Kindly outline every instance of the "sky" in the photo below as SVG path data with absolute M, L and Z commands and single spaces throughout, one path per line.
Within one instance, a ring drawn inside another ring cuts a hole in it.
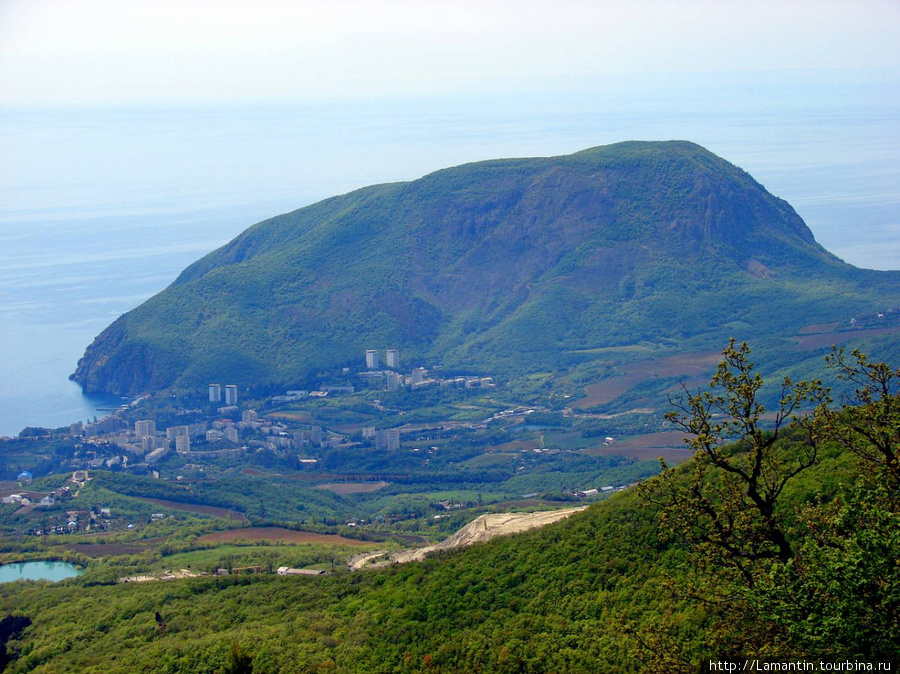
M 283 102 L 306 101 L 575 89 L 599 78 L 665 82 L 668 76 L 686 77 L 722 73 L 843 73 L 847 78 L 895 82 L 900 65 L 900 3 L 895 0 L 755 0 L 751 2 L 640 0 L 619 3 L 608 0 L 326 0 L 253 0 L 0 0 L 0 106 L 87 106 Z

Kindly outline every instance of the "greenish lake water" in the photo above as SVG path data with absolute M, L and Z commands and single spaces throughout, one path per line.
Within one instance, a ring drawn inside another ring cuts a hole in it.
M 54 582 L 82 574 L 83 570 L 70 563 L 53 561 L 35 561 L 4 565 L 0 566 L 0 583 L 11 582 L 17 580 L 48 580 Z

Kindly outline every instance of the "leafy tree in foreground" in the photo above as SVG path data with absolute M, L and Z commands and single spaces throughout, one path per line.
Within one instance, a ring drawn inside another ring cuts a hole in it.
M 675 591 L 694 600 L 708 620 L 706 647 L 715 656 L 897 657 L 900 636 L 900 562 L 900 510 L 897 503 L 897 451 L 900 435 L 899 372 L 856 351 L 851 361 L 837 348 L 826 361 L 839 378 L 857 385 L 842 411 L 831 410 L 829 392 L 819 381 L 795 383 L 783 380 L 779 408 L 768 416 L 758 397 L 763 381 L 753 370 L 746 343 L 736 348 L 732 340 L 708 389 L 675 401 L 668 419 L 693 436 L 687 440 L 695 459 L 683 469 L 664 469 L 661 478 L 642 487 L 643 497 L 657 507 L 660 528 L 672 539 L 686 543 L 691 553 L 690 580 Z M 785 488 L 816 464 L 820 451 L 831 442 L 857 456 L 861 478 L 829 500 L 822 498 L 799 509 L 788 507 L 783 498 Z M 662 626 L 638 636 L 647 662 L 676 671 L 668 627 Z M 682 658 L 682 667 L 690 669 L 687 658 Z
M 733 567 L 750 587 L 754 585 L 757 563 L 763 560 L 789 561 L 794 555 L 784 514 L 777 509 L 779 498 L 790 481 L 817 461 L 818 439 L 809 425 L 805 434 L 785 436 L 787 423 L 800 420 L 800 414 L 816 405 L 827 406 L 828 393 L 819 381 L 794 383 L 786 377 L 782 382 L 779 406 L 769 424 L 764 421 L 766 410 L 758 396 L 764 382 L 749 359 L 750 350 L 745 342 L 738 348 L 732 339 L 707 390 L 671 401 L 675 409 L 665 416 L 669 421 L 692 436 L 686 441 L 694 452 L 693 473 L 689 486 L 683 488 L 678 471 L 664 468 L 661 480 L 645 488 L 645 494 L 663 506 L 662 521 L 671 531 L 703 551 L 709 562 Z
M 836 442 L 859 458 L 861 468 L 869 474 L 878 473 L 895 488 L 900 486 L 900 377 L 900 368 L 894 370 L 885 363 L 872 363 L 866 355 L 857 350 L 852 351 L 852 361 L 847 359 L 843 349 L 835 348 L 825 361 L 829 368 L 837 370 L 837 378 L 856 386 L 853 395 L 842 400 L 843 407 L 839 412 L 822 405 L 817 411 L 817 420 L 823 437 Z
M 778 566 L 761 587 L 747 597 L 764 619 L 782 627 L 795 647 L 806 653 L 895 661 L 900 655 L 900 499 L 897 489 L 900 484 L 897 453 L 900 449 L 900 372 L 883 363 L 874 363 L 856 349 L 849 360 L 841 349 L 835 349 L 825 361 L 841 380 L 851 382 L 855 388 L 839 412 L 822 405 L 816 411 L 813 427 L 822 440 L 834 443 L 857 457 L 859 474 L 853 484 L 845 485 L 831 502 L 808 504 L 801 512 L 799 546 L 796 556 L 786 564 Z

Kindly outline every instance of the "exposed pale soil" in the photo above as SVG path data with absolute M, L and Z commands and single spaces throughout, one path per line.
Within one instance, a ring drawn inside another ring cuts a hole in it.
M 586 508 L 586 506 L 533 513 L 516 513 L 486 514 L 480 516 L 445 540 L 436 545 L 390 553 L 383 551 L 363 554 L 350 559 L 348 563 L 351 570 L 358 570 L 368 566 L 378 566 L 390 563 L 404 563 L 423 560 L 428 553 L 451 550 L 487 541 L 497 536 L 519 533 L 558 521 Z

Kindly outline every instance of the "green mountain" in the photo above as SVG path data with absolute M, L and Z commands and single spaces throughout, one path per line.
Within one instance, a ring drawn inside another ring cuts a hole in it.
M 316 373 L 361 363 L 364 348 L 399 348 L 406 364 L 429 364 L 502 375 L 567 367 L 580 359 L 577 351 L 645 342 L 688 348 L 720 347 L 731 335 L 745 339 L 793 335 L 803 326 L 882 310 L 900 286 L 900 272 L 874 272 L 848 266 L 820 246 L 792 206 L 770 194 L 745 172 L 693 143 L 677 141 L 619 143 L 559 157 L 487 161 L 443 170 L 411 182 L 371 186 L 260 223 L 187 268 L 171 286 L 113 323 L 90 345 L 72 377 L 87 390 L 131 394 L 170 387 L 194 387 L 225 380 L 247 386 L 300 384 Z

